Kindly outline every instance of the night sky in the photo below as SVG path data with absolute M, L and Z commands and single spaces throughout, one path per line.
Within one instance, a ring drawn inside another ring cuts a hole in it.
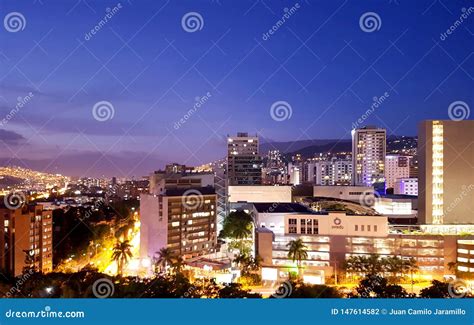
M 462 101 L 474 108 L 474 10 L 469 16 L 469 1 L 397 0 L 361 1 L 247 1 L 237 0 L 150 1 L 34 0 L 14 1 L 0 0 L 0 11 L 3 24 L 0 29 L 0 116 L 3 120 L 0 131 L 1 164 L 20 164 L 26 167 L 75 176 L 143 176 L 171 161 L 195 165 L 225 157 L 225 135 L 245 131 L 276 141 L 349 138 L 352 124 L 370 109 L 375 97 L 385 96 L 384 101 L 362 122 L 387 128 L 388 134 L 416 135 L 417 123 L 423 119 L 449 119 L 448 108 L 454 101 Z M 19 25 L 8 25 L 6 16 L 12 12 L 21 14 Z M 468 17 L 448 35 L 442 36 L 461 16 L 464 8 Z M 94 115 L 94 105 L 106 100 L 105 109 Z M 272 105 L 283 100 L 283 109 L 270 114 Z M 15 110 L 18 100 L 23 101 L 26 96 L 30 97 L 23 107 Z M 368 21 L 360 19 L 365 13 L 372 13 Z M 108 11 L 111 18 L 101 23 Z M 273 28 L 275 33 L 263 35 Z

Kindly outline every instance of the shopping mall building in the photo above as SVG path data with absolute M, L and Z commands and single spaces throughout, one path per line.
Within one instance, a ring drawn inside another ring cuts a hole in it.
M 288 276 L 288 272 L 296 270 L 296 263 L 288 258 L 288 244 L 291 240 L 302 239 L 307 248 L 308 258 L 302 262 L 305 280 L 314 283 L 323 283 L 336 272 L 341 275 L 344 260 L 351 256 L 377 254 L 381 256 L 398 256 L 404 258 L 415 258 L 419 267 L 418 276 L 426 279 L 439 278 L 453 273 L 450 262 L 457 263 L 458 271 L 474 273 L 474 236 L 446 235 L 423 233 L 419 230 L 402 230 L 390 227 L 386 216 L 372 216 L 348 215 L 344 212 L 317 213 L 298 203 L 254 203 L 252 212 L 256 228 L 255 251 L 262 259 L 262 280 L 278 281 Z

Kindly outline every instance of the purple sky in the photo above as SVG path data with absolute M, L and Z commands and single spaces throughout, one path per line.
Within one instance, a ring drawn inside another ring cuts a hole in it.
M 3 121 L 0 131 L 1 149 L 0 163 L 21 165 L 35 169 L 58 172 L 74 176 L 141 176 L 172 161 L 194 165 L 222 158 L 225 154 L 225 136 L 240 131 L 257 132 L 266 138 L 278 141 L 336 138 L 349 138 L 352 123 L 371 107 L 374 97 L 389 96 L 363 123 L 387 127 L 388 134 L 415 135 L 418 121 L 425 119 L 447 119 L 449 103 L 460 100 L 473 106 L 474 47 L 473 43 L 474 17 L 469 17 L 445 39 L 439 36 L 453 25 L 468 5 L 468 1 L 384 1 L 142 1 L 102 1 L 7 1 L 1 3 L 2 18 L 18 11 L 23 28 L 16 32 L 4 22 L 0 32 L 0 117 Z M 272 103 L 285 100 L 291 107 L 291 117 L 280 121 L 270 114 Z M 114 117 L 101 122 L 93 114 L 93 106 L 102 101 L 111 102 Z M 376 13 L 378 29 L 365 32 L 359 23 L 364 13 Z M 198 29 L 192 32 L 181 22 L 186 13 L 197 13 Z M 30 93 L 31 99 L 13 114 L 7 115 Z M 178 127 L 174 127 L 191 109 L 193 114 Z M 101 22 L 108 8 L 114 12 L 106 22 Z M 262 35 L 275 26 L 274 34 Z M 203 104 L 194 109 L 197 97 Z M 280 24 L 286 12 L 288 17 Z

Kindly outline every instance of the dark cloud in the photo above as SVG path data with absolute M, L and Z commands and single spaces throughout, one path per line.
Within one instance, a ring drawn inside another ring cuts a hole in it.
M 18 144 L 26 140 L 22 135 L 13 131 L 6 130 L 2 129 L 0 129 L 0 141 L 1 141 L 8 144 Z

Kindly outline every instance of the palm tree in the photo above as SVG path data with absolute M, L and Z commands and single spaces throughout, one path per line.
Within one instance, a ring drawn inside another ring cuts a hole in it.
M 262 258 L 259 256 L 254 257 L 244 254 L 239 254 L 234 260 L 235 263 L 239 266 L 241 270 L 241 274 L 244 276 L 250 275 L 252 273 L 259 270 L 261 267 Z
M 300 273 L 301 264 L 302 260 L 307 259 L 308 257 L 307 248 L 305 244 L 303 243 L 302 239 L 296 239 L 298 240 L 293 240 L 288 243 L 287 246 L 289 248 L 288 257 L 289 258 L 293 260 L 294 263 L 296 261 L 298 268 L 298 273 Z
M 370 256 L 358 255 L 352 256 L 346 259 L 343 265 L 343 268 L 347 273 L 359 275 L 378 274 L 387 269 L 391 269 L 391 267 L 385 259 L 380 259 L 379 255 L 375 254 L 368 255 Z
M 234 258 L 234 262 L 238 265 L 240 266 L 240 265 L 245 263 L 248 259 L 248 258 L 247 254 L 240 253 Z
M 411 258 L 409 259 L 403 260 L 402 267 L 402 273 L 405 274 L 409 272 L 410 273 L 411 285 L 411 291 L 413 294 L 414 290 L 414 286 L 413 273 L 418 271 L 419 269 L 417 262 L 415 258 Z
M 123 268 L 125 264 L 133 255 L 132 256 L 131 248 L 132 246 L 130 245 L 128 240 L 126 240 L 122 242 L 117 242 L 113 248 L 112 260 L 117 262 L 118 270 L 118 274 L 121 276 L 123 273 Z
M 402 259 L 396 256 L 391 256 L 383 258 L 379 261 L 381 262 L 383 271 L 389 273 L 391 276 L 391 280 L 393 281 L 397 281 L 398 279 L 399 274 L 404 274 L 406 262 Z
M 252 229 L 253 219 L 249 214 L 241 210 L 230 212 L 224 220 L 223 229 L 221 235 L 223 237 L 231 238 L 241 240 L 246 239 L 252 235 Z
M 173 264 L 174 259 L 174 255 L 171 249 L 166 247 L 164 247 L 154 254 L 158 256 L 156 256 L 155 259 L 155 268 L 160 270 L 160 272 L 164 270 L 169 266 Z
M 371 274 L 378 274 L 382 272 L 383 270 L 383 264 L 384 264 L 381 260 L 379 255 L 377 254 L 370 254 L 368 258 L 367 256 L 365 262 L 367 263 L 366 268 L 368 272 L 366 273 Z
M 448 270 L 453 273 L 455 274 L 457 269 L 457 262 L 450 262 L 446 265 L 448 266 Z
M 177 256 L 173 258 L 172 263 L 172 267 L 175 274 L 181 273 L 182 270 L 185 265 L 184 259 L 180 256 Z

